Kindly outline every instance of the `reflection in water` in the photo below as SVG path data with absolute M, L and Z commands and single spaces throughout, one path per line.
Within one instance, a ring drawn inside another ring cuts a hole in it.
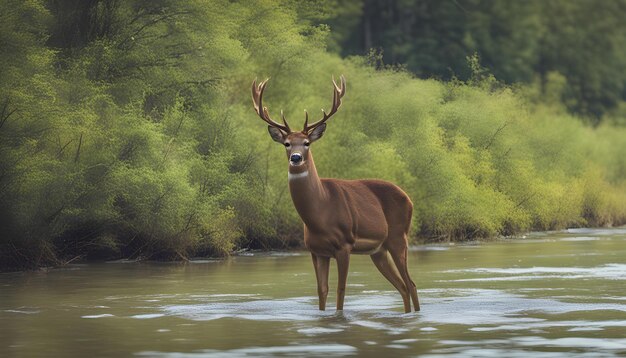
M 422 303 L 422 312 L 403 314 L 400 295 L 378 274 L 368 257 L 354 257 L 350 270 L 350 281 L 344 312 L 318 311 L 314 274 L 307 253 L 251 253 L 228 260 L 205 260 L 188 265 L 147 263 L 81 265 L 69 270 L 54 270 L 48 273 L 0 274 L 0 356 L 42 356 L 129 355 L 165 357 L 318 356 L 455 356 L 464 357 L 505 356 L 509 357 L 626 356 L 626 228 L 597 230 L 579 229 L 564 232 L 531 234 L 528 238 L 466 245 L 432 245 L 413 247 L 410 262 Z

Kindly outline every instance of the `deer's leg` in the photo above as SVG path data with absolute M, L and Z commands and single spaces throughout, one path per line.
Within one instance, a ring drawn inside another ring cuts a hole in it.
M 405 311 L 406 313 L 411 312 L 411 304 L 408 290 L 402 278 L 390 256 L 387 250 L 381 250 L 370 256 L 372 260 L 378 269 L 387 280 L 398 290 L 402 297 Z
M 337 301 L 336 310 L 343 310 L 344 300 L 349 266 L 350 254 L 350 250 L 345 249 L 337 252 L 336 256 L 338 271 L 338 280 L 337 297 Z
M 312 253 L 311 254 L 314 268 L 316 273 L 319 303 L 319 310 L 325 310 L 326 303 L 328 292 L 328 282 L 329 272 L 330 258 L 318 256 Z
M 389 248 L 390 253 L 403 280 L 409 292 L 414 305 L 415 311 L 420 311 L 420 306 L 417 293 L 416 287 L 414 283 L 411 279 L 408 271 L 408 267 L 407 260 L 408 252 L 407 241 L 406 236 L 403 236 L 402 245 L 391 245 Z

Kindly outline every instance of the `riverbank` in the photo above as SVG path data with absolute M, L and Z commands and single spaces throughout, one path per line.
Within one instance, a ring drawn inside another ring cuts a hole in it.
M 39 264 L 33 262 L 27 266 L 0 266 L 0 273 L 4 273 L 24 271 L 40 271 L 45 272 L 59 268 L 69 267 L 73 265 L 110 263 L 115 264 L 156 263 L 170 263 L 187 264 L 213 262 L 219 262 L 232 257 L 250 257 L 283 256 L 296 255 L 306 251 L 302 240 L 290 240 L 291 246 L 284 245 L 271 248 L 242 248 L 225 255 L 201 256 L 176 257 L 172 260 L 162 258 L 146 256 L 125 257 L 121 256 L 92 256 L 88 259 L 75 255 L 66 260 L 44 261 Z M 417 246 L 442 245 L 461 245 L 474 243 L 478 244 L 511 240 L 522 240 L 532 237 L 548 235 L 558 235 L 570 233 L 578 233 L 597 232 L 602 234 L 611 233 L 621 233 L 626 232 L 626 226 L 618 227 L 578 228 L 540 232 L 542 231 L 535 231 L 507 237 L 475 238 L 468 240 L 452 240 L 448 237 L 413 239 L 411 245 L 413 249 Z

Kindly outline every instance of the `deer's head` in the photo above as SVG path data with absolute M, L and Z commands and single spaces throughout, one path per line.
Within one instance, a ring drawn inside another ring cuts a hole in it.
M 322 108 L 323 118 L 309 125 L 308 122 L 308 114 L 305 110 L 305 118 L 304 129 L 301 131 L 295 131 L 291 130 L 281 110 L 281 114 L 283 125 L 271 119 L 267 107 L 264 107 L 262 101 L 263 93 L 267 84 L 268 80 L 263 81 L 257 85 L 256 80 L 252 83 L 252 97 L 255 110 L 259 117 L 268 124 L 268 130 L 273 140 L 284 145 L 290 166 L 298 167 L 306 163 L 309 156 L 309 150 L 311 143 L 321 138 L 326 128 L 326 122 L 330 117 L 336 113 L 341 104 L 341 99 L 345 93 L 346 82 L 343 74 L 340 78 L 340 83 L 338 86 L 333 77 L 333 103 L 332 108 L 327 114 Z

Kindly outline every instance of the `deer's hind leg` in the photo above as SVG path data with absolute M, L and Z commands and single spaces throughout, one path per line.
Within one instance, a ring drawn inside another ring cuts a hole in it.
M 398 290 L 402 297 L 405 311 L 406 313 L 411 312 L 411 305 L 408 291 L 402 278 L 388 251 L 384 249 L 382 249 L 370 256 L 375 265 L 387 280 Z
M 408 270 L 408 265 L 407 261 L 408 253 L 408 242 L 406 234 L 404 233 L 398 237 L 394 237 L 395 241 L 389 242 L 387 246 L 393 260 L 408 290 L 414 305 L 415 311 L 420 311 L 420 307 L 415 283 L 411 280 Z

